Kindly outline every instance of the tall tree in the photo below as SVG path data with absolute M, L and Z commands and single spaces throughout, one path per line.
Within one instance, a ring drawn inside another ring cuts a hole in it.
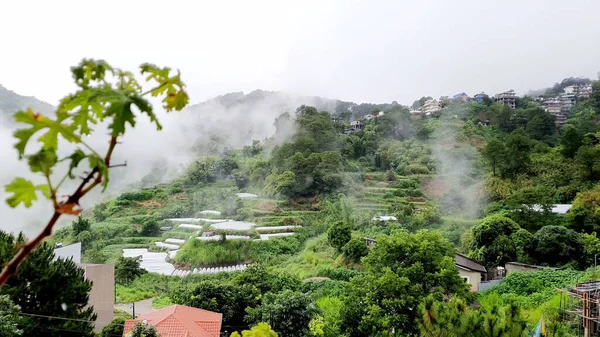
M 569 158 L 573 158 L 576 154 L 580 146 L 582 145 L 583 137 L 575 127 L 571 125 L 566 125 L 563 136 L 561 138 L 560 143 L 562 146 L 562 153 L 565 157 Z
M 120 284 L 126 285 L 131 283 L 134 279 L 146 273 L 146 271 L 140 267 L 140 264 L 136 258 L 130 258 L 120 257 L 115 265 L 115 281 Z
M 596 146 L 583 146 L 579 148 L 575 157 L 575 162 L 583 168 L 588 180 L 593 181 L 597 180 L 597 174 L 598 168 L 600 161 L 600 149 Z
M 535 257 L 538 263 L 547 264 L 554 266 L 561 266 L 571 262 L 581 263 L 582 267 L 584 262 L 581 258 L 583 256 L 584 248 L 583 240 L 580 234 L 563 226 L 545 226 L 535 233 L 534 237 Z
M 499 140 L 495 139 L 490 141 L 484 149 L 483 154 L 485 158 L 488 162 L 492 168 L 493 175 L 496 176 L 497 169 L 500 165 L 505 155 L 505 149 L 504 144 Z
M 530 161 L 531 141 L 528 135 L 521 129 L 517 129 L 508 136 L 505 143 L 505 155 L 502 167 L 502 175 L 506 177 L 515 177 L 520 174 L 526 174 L 529 169 Z
M 366 273 L 352 279 L 350 289 L 342 307 L 343 328 L 351 337 L 375 335 L 378 331 L 381 335 L 404 334 L 410 335 L 417 332 L 416 320 L 419 302 L 432 293 L 460 296 L 467 293 L 467 285 L 459 276 L 454 263 L 455 247 L 437 231 L 420 231 L 414 234 L 402 230 L 390 236 L 380 236 L 377 243 L 362 261 Z
M 21 310 L 19 306 L 14 304 L 11 300 L 9 296 L 5 295 L 0 295 L 0 337 L 7 337 L 20 336 L 23 334 L 23 330 L 19 329 L 18 324 L 20 317 L 19 315 Z
M 302 337 L 306 336 L 309 330 L 309 323 L 316 312 L 316 308 L 311 297 L 307 294 L 288 290 L 278 293 L 270 293 L 266 294 L 261 305 L 256 308 L 247 309 L 248 315 L 248 322 L 254 324 L 261 322 L 268 322 L 271 326 L 273 330 L 282 336 L 298 337 Z
M 515 241 L 512 237 L 520 228 L 518 224 L 511 219 L 498 215 L 492 215 L 481 220 L 478 225 L 474 226 L 471 230 L 473 239 L 471 245 L 469 254 L 474 258 L 481 261 L 487 267 L 493 267 L 503 265 L 508 262 L 516 260 L 518 247 L 515 246 Z
M 14 303 L 21 307 L 22 317 L 19 323 L 19 328 L 23 330 L 25 336 L 45 336 L 90 337 L 94 336 L 93 328 L 96 317 L 92 308 L 87 307 L 91 283 L 85 279 L 83 269 L 77 267 L 73 261 L 60 259 L 53 261 L 54 257 L 53 248 L 45 243 L 36 249 L 24 261 L 16 274 L 0 289 L 0 293 L 8 295 Z M 0 231 L 0 262 L 5 263 L 13 256 L 17 249 L 16 245 L 24 240 L 21 236 L 17 239 L 13 236 Z

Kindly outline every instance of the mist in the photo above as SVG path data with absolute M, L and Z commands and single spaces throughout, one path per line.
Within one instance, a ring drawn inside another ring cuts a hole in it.
M 467 107 L 463 104 L 452 104 L 443 110 L 439 121 L 439 125 L 430 136 L 430 145 L 432 149 L 432 153 L 438 164 L 436 176 L 430 183 L 436 185 L 438 194 L 435 196 L 439 198 L 442 213 L 449 216 L 459 216 L 474 219 L 479 217 L 486 202 L 481 190 L 483 179 L 478 169 L 479 155 L 477 150 L 468 139 L 457 139 L 465 134 L 459 132 L 466 126 L 460 121 L 467 115 Z
M 240 92 L 223 95 L 199 104 L 192 105 L 180 112 L 167 113 L 160 109 L 160 102 L 153 102 L 159 120 L 164 128 L 160 131 L 143 115 L 138 116 L 136 126 L 128 129 L 115 150 L 112 160 L 113 165 L 126 163 L 126 167 L 115 167 L 110 170 L 110 185 L 103 194 L 100 186 L 82 199 L 81 204 L 84 211 L 100 201 L 112 198 L 122 192 L 169 181 L 183 174 L 189 163 L 206 155 L 220 153 L 227 149 L 235 149 L 252 144 L 252 140 L 262 140 L 271 136 L 275 133 L 274 119 L 285 112 L 292 114 L 301 105 L 313 105 L 322 110 L 333 111 L 337 101 L 320 98 L 257 90 L 247 94 Z M 27 235 L 33 235 L 39 232 L 51 215 L 52 209 L 50 202 L 40 198 L 30 209 L 20 206 L 15 209 L 8 207 L 4 201 L 7 196 L 2 188 L 0 208 L 0 229 L 15 232 L 23 231 Z M 30 174 L 25 161 L 19 161 L 12 134 L 18 125 L 4 121 L 0 126 L 0 154 L 3 159 L 0 169 L 0 185 L 7 185 L 14 177 L 21 176 L 43 184 L 42 176 Z M 98 125 L 86 142 L 103 154 L 108 146 L 107 125 Z M 81 180 L 77 179 L 64 184 L 58 195 L 69 195 Z M 62 141 L 59 145 L 59 158 L 70 154 L 75 146 Z M 59 180 L 67 169 L 65 165 L 57 165 L 54 174 Z M 71 216 L 63 216 L 57 227 L 63 226 L 75 219 Z M 150 174 L 154 177 L 142 185 L 142 179 Z M 295 130 L 289 129 L 283 139 L 291 137 Z M 81 175 L 86 167 L 85 161 L 77 173 Z M 27 152 L 34 151 L 32 146 L 28 146 Z M 160 168 L 160 174 L 155 174 Z

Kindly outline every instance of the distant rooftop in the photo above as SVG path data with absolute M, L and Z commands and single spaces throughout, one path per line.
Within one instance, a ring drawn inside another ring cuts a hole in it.
M 570 211 L 571 207 L 572 209 L 572 204 L 554 204 L 556 205 L 552 205 L 551 210 L 552 213 L 559 214 L 565 214 Z M 543 209 L 541 205 L 533 205 L 532 209 L 535 211 L 542 211 Z

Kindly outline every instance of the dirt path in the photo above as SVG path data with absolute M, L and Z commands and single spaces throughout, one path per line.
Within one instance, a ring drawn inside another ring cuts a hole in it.
M 149 298 L 151 299 L 144 300 L 137 302 L 135 302 L 135 312 L 136 316 L 157 310 L 153 308 L 152 309 L 152 304 L 153 298 Z M 125 311 L 130 314 L 134 313 L 133 312 L 133 306 L 130 302 L 129 304 L 117 304 L 115 305 L 115 309 L 117 309 Z

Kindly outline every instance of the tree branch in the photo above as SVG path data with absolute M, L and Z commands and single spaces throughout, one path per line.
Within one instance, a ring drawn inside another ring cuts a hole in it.
M 54 212 L 51 218 L 42 231 L 31 241 L 23 245 L 17 253 L 3 269 L 0 275 L 0 287 L 6 283 L 8 279 L 16 274 L 19 266 L 26 257 L 32 253 L 34 249 L 42 243 L 45 238 L 50 237 L 54 226 L 63 213 L 62 209 L 67 205 L 78 205 L 81 198 L 102 182 L 102 174 L 98 168 L 94 168 L 91 172 L 89 172 L 72 195 L 70 195 L 66 201 L 60 203 L 56 203 L 56 190 L 51 190 L 51 198 L 54 204 Z M 109 148 L 104 159 L 107 169 L 110 168 L 110 160 L 115 147 L 118 141 L 115 136 L 111 137 Z

